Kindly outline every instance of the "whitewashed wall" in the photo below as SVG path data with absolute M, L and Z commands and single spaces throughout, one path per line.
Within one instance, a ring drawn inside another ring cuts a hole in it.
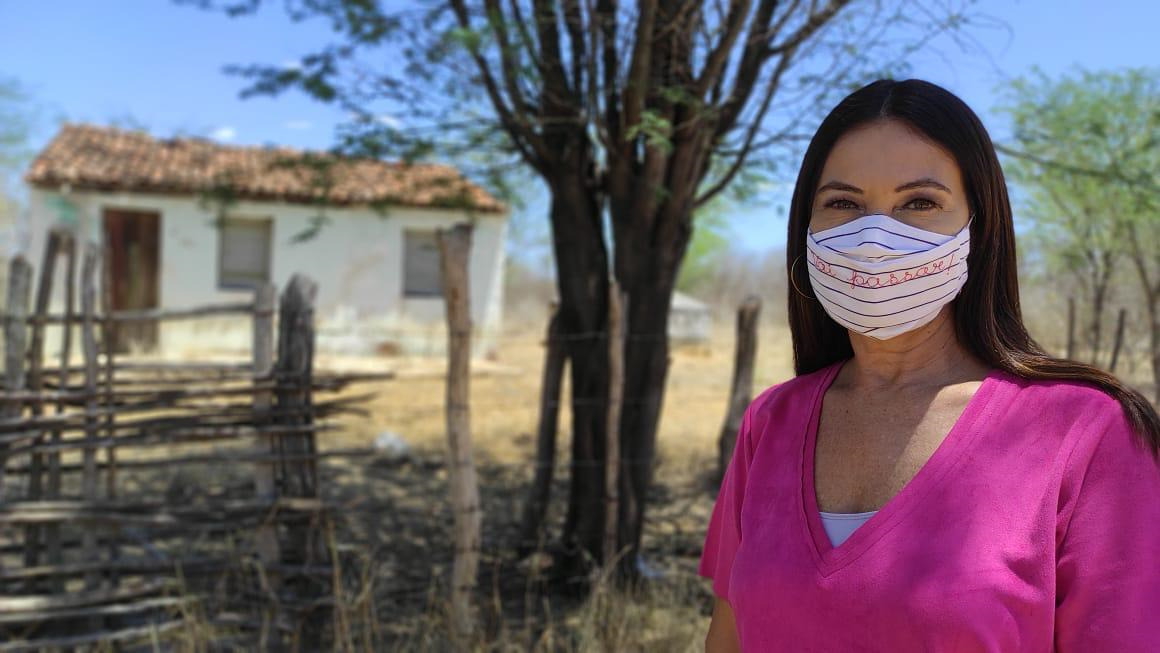
M 383 216 L 370 209 L 326 209 L 327 221 L 313 238 L 295 243 L 292 237 L 309 229 L 318 209 L 303 205 L 261 202 L 240 202 L 228 210 L 231 216 L 273 218 L 271 278 L 281 290 L 295 272 L 305 274 L 318 282 L 317 316 L 320 353 L 364 354 L 394 348 L 411 353 L 442 353 L 446 344 L 442 298 L 403 297 L 403 230 L 434 230 L 472 219 L 475 223 L 470 268 L 472 318 L 477 332 L 476 354 L 489 351 L 501 326 L 506 215 L 478 214 L 471 216 L 462 211 L 392 207 Z M 218 288 L 218 235 L 212 210 L 201 207 L 195 198 L 115 193 L 72 192 L 65 194 L 35 189 L 29 194 L 32 228 L 31 259 L 38 267 L 46 232 L 53 224 L 69 223 L 87 238 L 100 242 L 102 211 L 106 208 L 160 212 L 160 305 L 173 308 L 247 300 L 250 292 Z M 244 320 L 207 319 L 164 325 L 160 336 L 163 355 L 186 356 L 211 351 L 246 351 L 249 346 L 249 323 Z M 72 208 L 62 208 L 62 197 Z

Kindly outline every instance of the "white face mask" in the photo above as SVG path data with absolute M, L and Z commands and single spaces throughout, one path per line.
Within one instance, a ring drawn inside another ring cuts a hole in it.
M 926 325 L 959 293 L 967 278 L 967 256 L 969 252 L 970 221 L 956 235 L 948 236 L 913 227 L 885 215 L 866 215 L 843 225 L 815 233 L 807 232 L 806 257 L 813 292 L 831 318 L 851 331 L 884 340 Z

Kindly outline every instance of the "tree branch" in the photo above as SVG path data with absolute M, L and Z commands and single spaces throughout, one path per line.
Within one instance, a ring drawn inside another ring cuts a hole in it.
M 805 24 L 797 30 L 784 42 L 768 49 L 769 55 L 776 55 L 788 50 L 795 49 L 803 42 L 814 34 L 848 4 L 851 0 L 832 0 L 819 12 L 810 14 Z
M 694 207 L 700 207 L 724 190 L 744 165 L 773 97 L 776 95 L 782 76 L 787 69 L 794 54 L 794 48 L 782 52 L 777 65 L 767 85 L 762 103 L 756 115 L 749 126 L 740 151 L 736 156 L 726 173 L 704 193 L 694 200 Z
M 604 128 L 611 143 L 619 143 L 623 137 L 623 131 L 620 120 L 619 62 L 617 52 L 617 17 L 618 5 L 617 0 L 597 0 L 596 9 L 602 41 L 603 76 L 605 109 Z M 596 58 L 594 49 L 592 58 Z
M 487 62 L 474 44 L 470 44 L 468 50 L 477 66 L 489 97 L 496 110 L 502 124 L 522 156 L 535 169 L 544 171 L 544 165 L 549 153 L 544 143 L 531 127 L 526 117 L 515 113 L 507 106 Z M 463 29 L 472 29 L 464 0 L 450 0 L 458 22 Z
M 1059 211 L 1069 218 L 1073 225 L 1085 224 L 1085 221 L 1071 210 L 1067 203 L 1062 200 L 1054 188 L 1045 186 L 1044 189 Z
M 520 39 L 531 60 L 542 77 L 544 74 L 544 67 L 538 56 L 538 49 L 527 28 L 527 22 L 524 17 L 521 9 L 519 0 L 510 0 L 509 5 Z
M 1155 301 L 1160 301 L 1160 276 L 1153 282 L 1147 267 L 1147 257 L 1141 248 L 1135 224 L 1130 221 L 1127 226 L 1129 233 L 1129 242 L 1131 249 L 1131 256 L 1150 306 L 1154 305 Z M 1160 256 L 1156 257 L 1160 260 Z
M 565 27 L 568 33 L 571 48 L 572 86 L 578 99 L 582 101 L 587 96 L 585 79 L 586 45 L 582 13 L 578 0 L 563 0 L 563 16 Z
M 774 24 L 768 34 L 768 38 L 771 40 L 779 34 L 786 24 L 797 11 L 800 4 L 800 0 L 793 0 L 790 6 L 783 12 L 781 16 Z M 808 11 L 812 12 L 816 3 L 812 0 Z
M 756 11 L 749 28 L 733 85 L 720 108 L 713 141 L 717 141 L 732 128 L 746 104 L 758 77 L 763 63 L 767 57 L 766 50 L 766 32 L 771 22 L 777 2 L 773 0 L 762 0 Z
M 586 26 L 589 40 L 587 48 L 589 54 L 586 58 L 586 82 L 585 86 L 586 116 L 593 126 L 597 136 L 606 151 L 612 146 L 610 136 L 600 114 L 599 98 L 598 53 L 600 49 L 601 30 L 595 0 L 584 0 L 584 7 L 587 17 Z
M 533 4 L 534 18 L 541 50 L 540 58 L 544 65 L 542 91 L 542 105 L 546 115 L 553 117 L 569 116 L 574 114 L 575 96 L 570 86 L 564 69 L 560 48 L 560 39 L 557 22 L 558 18 L 556 3 L 550 0 L 535 0 Z
M 526 115 L 529 109 L 518 83 L 518 75 L 513 57 L 513 51 L 508 36 L 505 17 L 499 4 L 499 0 L 485 0 L 485 6 L 488 16 L 488 21 L 495 31 L 501 55 L 501 61 L 504 84 L 511 99 L 516 113 Z
M 646 92 L 651 65 L 654 26 L 657 9 L 657 0 L 640 0 L 634 47 L 624 93 L 624 127 L 630 127 L 639 124 L 644 109 Z
M 1160 185 L 1142 178 L 1133 178 L 1111 169 L 1102 170 L 1077 166 L 1045 158 L 1001 144 L 995 143 L 994 148 L 1001 153 L 1018 158 L 1024 159 L 1045 167 L 1094 178 L 1106 181 L 1113 181 L 1143 188 L 1152 192 L 1160 193 Z
M 717 84 L 734 45 L 744 25 L 744 18 L 748 14 L 750 6 L 749 0 L 731 0 L 729 9 L 725 21 L 725 32 L 721 39 L 708 55 L 701 73 L 694 85 L 694 93 L 696 97 L 703 98 L 705 94 L 713 85 Z

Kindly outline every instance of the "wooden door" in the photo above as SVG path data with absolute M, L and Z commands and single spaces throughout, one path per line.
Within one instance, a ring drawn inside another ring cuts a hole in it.
M 106 277 L 111 287 L 111 309 L 116 311 L 154 309 L 159 307 L 160 216 L 159 212 L 113 209 L 105 209 L 103 213 Z M 113 331 L 113 341 L 116 353 L 124 353 L 130 351 L 151 351 L 156 348 L 158 339 L 158 326 L 155 320 L 117 324 Z

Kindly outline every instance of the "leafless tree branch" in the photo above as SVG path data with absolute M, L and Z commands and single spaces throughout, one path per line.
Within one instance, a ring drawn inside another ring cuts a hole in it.
M 736 156 L 725 174 L 707 190 L 694 200 L 694 206 L 699 207 L 703 205 L 726 188 L 745 164 L 752 147 L 756 135 L 760 129 L 766 112 L 779 87 L 783 75 L 793 58 L 794 52 L 792 48 L 782 51 L 776 67 L 767 84 L 762 102 L 755 118 L 749 126 L 740 151 Z

